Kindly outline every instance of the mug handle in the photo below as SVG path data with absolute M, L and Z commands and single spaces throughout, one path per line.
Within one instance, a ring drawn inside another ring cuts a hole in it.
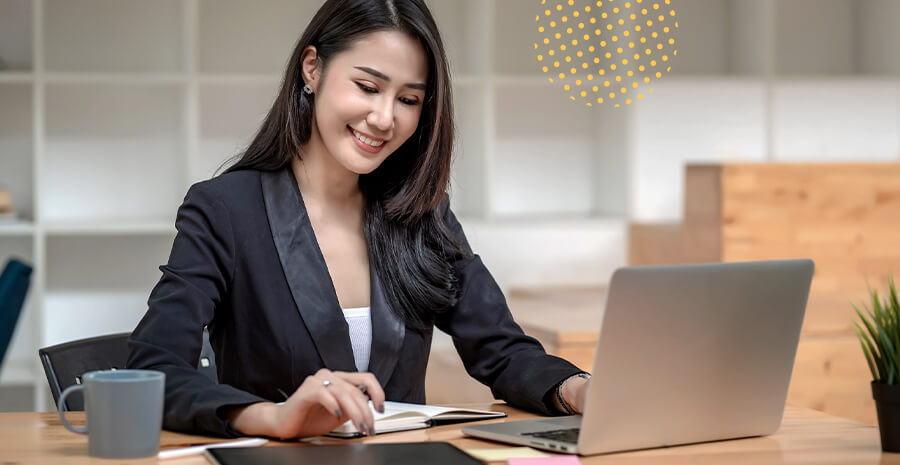
M 80 428 L 73 427 L 67 420 L 65 416 L 65 400 L 68 395 L 74 392 L 85 389 L 85 385 L 72 385 L 63 391 L 58 401 L 58 411 L 59 417 L 65 427 L 72 432 L 82 434 L 88 434 L 88 427 Z

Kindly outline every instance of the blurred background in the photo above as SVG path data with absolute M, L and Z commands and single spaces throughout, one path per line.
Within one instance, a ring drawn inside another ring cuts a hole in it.
M 900 0 L 672 0 L 680 25 L 673 68 L 646 99 L 618 108 L 574 102 L 542 73 L 532 45 L 540 39 L 534 17 L 544 10 L 539 0 L 429 0 L 451 59 L 458 129 L 451 197 L 472 245 L 503 288 L 521 325 L 553 351 L 589 370 L 607 282 L 615 267 L 638 264 L 813 256 L 819 265 L 789 401 L 870 422 L 874 421 L 865 362 L 852 333 L 850 300 L 865 294 L 865 279 L 877 286 L 897 263 L 891 252 L 900 176 L 893 162 L 900 158 Z M 271 103 L 289 53 L 321 0 L 0 0 L 0 192 L 0 259 L 18 257 L 34 266 L 30 290 L 0 369 L 0 410 L 54 410 L 37 353 L 39 347 L 95 335 L 132 330 L 142 315 L 173 241 L 175 212 L 190 184 L 209 177 L 248 142 Z M 429 403 L 490 400 L 487 389 L 467 379 L 447 336 L 436 335 L 428 380 Z M 550 0 L 572 10 L 595 2 Z

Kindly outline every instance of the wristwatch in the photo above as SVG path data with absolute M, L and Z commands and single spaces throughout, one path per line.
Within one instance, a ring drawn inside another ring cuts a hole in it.
M 573 378 L 578 377 L 583 378 L 587 380 L 591 380 L 591 374 L 584 372 L 582 372 L 571 376 L 563 381 L 557 386 L 556 391 L 556 396 L 559 403 L 568 415 L 574 415 L 575 413 L 574 409 L 566 402 L 561 393 L 562 388 L 567 382 Z

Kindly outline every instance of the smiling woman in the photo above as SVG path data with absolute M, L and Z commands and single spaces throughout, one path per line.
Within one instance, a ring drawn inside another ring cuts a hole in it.
M 261 435 L 289 438 L 322 434 L 351 419 L 362 433 L 370 433 L 374 418 L 367 401 L 381 409 L 384 400 L 424 403 L 425 373 L 434 326 L 450 334 L 469 374 L 512 404 L 549 414 L 581 411 L 586 382 L 577 366 L 547 354 L 536 340 L 525 335 L 513 320 L 503 294 L 477 255 L 472 252 L 447 198 L 454 130 L 452 97 L 447 60 L 436 24 L 423 0 L 327 0 L 301 36 L 289 60 L 279 94 L 250 145 L 223 174 L 190 187 L 175 224 L 178 231 L 164 274 L 150 295 L 148 311 L 131 336 L 128 366 L 166 372 L 165 428 L 223 435 Z M 195 371 L 204 326 L 208 328 L 217 363 L 218 385 Z

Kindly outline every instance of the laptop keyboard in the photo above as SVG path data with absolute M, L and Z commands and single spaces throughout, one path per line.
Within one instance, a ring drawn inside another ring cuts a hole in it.
M 528 433 L 520 433 L 524 436 L 527 436 L 550 440 L 571 443 L 577 443 L 580 428 L 572 428 L 570 429 L 564 429 L 544 431 Z

